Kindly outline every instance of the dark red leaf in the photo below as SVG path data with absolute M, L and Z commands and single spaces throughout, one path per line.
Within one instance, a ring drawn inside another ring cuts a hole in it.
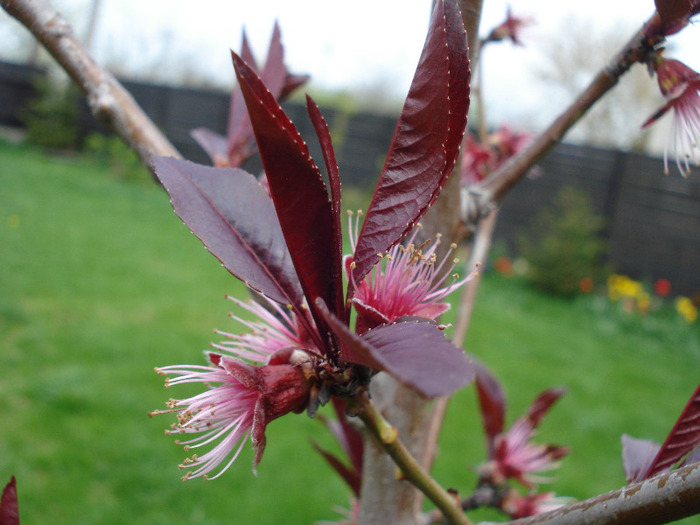
M 337 416 L 336 425 L 329 421 L 327 424 L 334 435 L 346 452 L 355 470 L 361 473 L 363 467 L 364 445 L 364 438 L 361 432 L 349 423 L 347 416 L 347 403 L 341 398 L 333 397 L 332 402 Z
M 362 480 L 359 472 L 346 466 L 343 462 L 334 455 L 321 447 L 314 441 L 312 439 L 312 444 L 316 450 L 331 466 L 338 473 L 354 492 L 359 499 Z
M 269 45 L 265 65 L 260 75 L 262 81 L 275 99 L 279 99 L 288 76 L 288 72 L 284 62 L 284 50 L 281 41 L 281 33 L 279 25 L 277 21 L 275 21 L 273 32 Z
M 625 474 L 627 483 L 634 483 L 643 480 L 642 474 L 647 471 L 660 448 L 659 444 L 651 440 L 647 440 L 635 438 L 624 433 L 621 438 L 622 446 L 622 451 L 623 467 Z
M 475 380 L 482 419 L 486 436 L 488 457 L 493 457 L 495 436 L 503 432 L 505 421 L 506 399 L 505 393 L 499 381 L 483 364 L 474 359 L 475 373 Z
M 259 150 L 281 227 L 295 267 L 314 319 L 322 330 L 323 320 L 316 311 L 315 299 L 319 297 L 335 308 L 342 293 L 341 264 L 331 255 L 338 251 L 334 211 L 320 172 L 309 155 L 308 149 L 295 127 L 256 74 L 234 52 L 233 59 L 235 68 L 253 126 Z
M 282 91 L 278 97 L 278 101 L 282 102 L 295 90 L 310 80 L 310 76 L 305 74 L 294 74 L 288 73 Z
M 546 414 L 554 403 L 563 395 L 566 393 L 566 388 L 552 388 L 540 393 L 531 405 L 526 415 L 526 416 L 531 423 L 533 428 L 537 428 L 541 420 Z
M 417 317 L 404 317 L 391 324 L 378 327 L 365 332 L 361 337 L 354 333 L 342 322 L 328 311 L 324 304 L 319 304 L 319 309 L 342 345 L 341 358 L 377 370 L 382 370 L 416 389 L 419 393 L 428 398 L 450 394 L 473 380 L 474 376 L 473 364 L 463 351 L 455 346 L 447 339 L 434 321 Z
M 309 115 L 318 137 L 327 170 L 330 186 L 331 202 L 334 221 L 334 233 L 336 250 L 329 256 L 336 257 L 333 266 L 339 273 L 342 266 L 342 232 L 340 220 L 341 208 L 341 186 L 337 164 L 328 127 L 316 103 L 307 94 L 307 107 Z M 343 299 L 342 294 L 338 294 L 334 311 L 338 313 L 343 312 Z M 342 274 L 339 274 L 333 277 L 339 282 L 342 281 Z
M 154 157 L 153 163 L 156 174 L 168 192 L 175 212 L 202 242 L 209 251 L 235 276 L 257 291 L 275 301 L 301 308 L 303 295 L 271 201 L 252 175 L 240 169 L 207 167 L 186 161 L 163 157 Z
M 699 384 L 666 439 L 661 448 L 649 467 L 640 479 L 647 479 L 665 470 L 669 469 L 700 444 L 700 384 Z
M 14 475 L 4 489 L 0 501 L 0 525 L 20 525 L 17 496 L 16 483 Z
M 437 1 L 421 57 L 392 141 L 386 162 L 359 236 L 354 256 L 354 279 L 359 282 L 376 263 L 378 253 L 383 253 L 402 239 L 423 215 L 439 194 L 454 166 L 466 124 L 466 117 L 469 105 L 469 72 L 466 36 L 461 15 L 453 0 Z
M 674 22 L 686 17 L 690 14 L 693 3 L 693 0 L 655 0 L 655 5 L 660 18 L 663 24 L 666 24 Z

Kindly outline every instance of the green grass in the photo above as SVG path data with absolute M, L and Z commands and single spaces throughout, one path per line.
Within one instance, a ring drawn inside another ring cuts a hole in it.
M 334 505 L 347 506 L 347 490 L 309 445 L 311 435 L 327 446 L 334 446 L 322 426 L 304 416 L 284 417 L 268 426 L 268 446 L 256 478 L 251 472 L 251 447 L 220 480 L 180 482 L 177 466 L 185 454 L 162 430 L 171 422 L 168 415 L 150 419 L 145 415 L 177 392 L 166 391 L 153 366 L 202 362 L 201 352 L 214 337 L 212 328 L 232 329 L 225 293 L 242 296 L 245 292 L 171 212 L 167 196 L 153 185 L 119 181 L 98 164 L 76 157 L 50 158 L 31 148 L 0 145 L 0 400 L 0 484 L 17 475 L 22 523 L 89 524 L 229 523 L 244 524 L 306 523 L 335 518 Z M 646 319 L 626 318 L 591 298 L 567 301 L 546 297 L 519 282 L 486 276 L 466 346 L 502 377 L 510 399 L 509 418 L 519 416 L 539 390 L 562 384 L 570 389 L 543 424 L 540 438 L 572 446 L 571 456 L 565 460 L 552 488 L 561 494 L 582 498 L 623 485 L 619 440 L 621 432 L 662 441 L 700 377 L 700 334 L 697 326 L 687 326 L 673 316 Z M 474 480 L 473 468 L 483 457 L 483 441 L 472 389 L 463 390 L 453 400 L 441 441 L 435 476 L 445 485 L 467 493 Z

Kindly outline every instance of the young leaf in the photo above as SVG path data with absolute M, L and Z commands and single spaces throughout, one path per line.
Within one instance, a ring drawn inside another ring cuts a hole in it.
M 423 215 L 439 194 L 454 166 L 466 124 L 466 117 L 469 105 L 469 70 L 466 37 L 461 15 L 453 0 L 439 0 L 436 4 L 426 42 L 391 144 L 387 159 L 359 236 L 354 256 L 354 278 L 358 283 L 377 262 L 377 253 L 383 253 L 402 239 Z
M 356 471 L 361 473 L 363 467 L 364 445 L 364 439 L 363 434 L 348 421 L 346 401 L 341 398 L 333 397 L 332 402 L 337 418 L 336 420 L 329 420 L 325 423 L 329 428 L 347 454 L 351 464 Z
M 153 163 L 156 174 L 170 195 L 172 205 L 176 213 L 201 241 L 210 252 L 235 276 L 257 291 L 275 301 L 301 308 L 303 295 L 271 201 L 252 175 L 240 169 L 206 167 L 186 161 L 163 157 L 153 157 Z
M 215 166 L 229 166 L 227 150 L 228 146 L 226 137 L 215 132 L 205 127 L 200 127 L 190 130 L 190 135 L 209 156 Z
M 321 301 L 317 300 L 319 310 L 324 316 L 329 326 L 335 333 L 342 346 L 340 357 L 345 360 L 377 370 L 385 371 L 404 383 L 413 387 L 422 395 L 428 398 L 450 394 L 473 380 L 474 376 L 473 364 L 463 351 L 455 346 L 447 339 L 434 321 L 417 317 L 404 317 L 391 324 L 378 327 L 366 332 L 361 336 L 356 335 L 347 326 L 331 313 Z
M 310 118 L 317 134 L 326 166 L 330 185 L 331 202 L 334 221 L 333 228 L 334 226 L 335 245 L 337 249 L 333 253 L 328 255 L 336 258 L 332 266 L 336 271 L 340 271 L 342 267 L 342 231 L 340 222 L 341 206 L 341 186 L 337 164 L 328 127 L 316 103 L 307 94 L 307 107 Z M 343 311 L 343 298 L 341 293 L 336 298 L 338 302 L 335 306 L 335 312 L 339 313 Z M 342 282 L 342 275 L 339 274 L 333 277 L 339 282 Z
M 234 66 L 251 119 L 263 165 L 284 237 L 314 319 L 322 327 L 324 322 L 315 310 L 315 299 L 319 297 L 335 308 L 342 293 L 342 281 L 336 278 L 342 274 L 340 263 L 333 255 L 338 249 L 333 208 L 319 170 L 309 155 L 308 149 L 295 127 L 256 74 L 233 52 Z
M 671 467 L 700 444 L 700 384 L 699 384 L 654 459 L 640 478 L 647 479 Z
M 359 472 L 347 466 L 333 454 L 329 452 L 312 440 L 312 444 L 316 450 L 331 466 L 343 479 L 353 491 L 356 497 L 360 496 L 361 481 L 361 476 Z
M 240 86 L 236 85 L 231 94 L 229 112 L 229 117 L 227 129 L 228 144 L 227 147 L 227 156 L 232 167 L 240 166 L 243 162 L 254 150 L 254 138 L 251 123 L 243 99 Z M 241 50 L 241 57 L 254 71 L 258 71 L 256 62 L 249 44 L 247 38 L 245 31 L 243 31 Z
M 16 483 L 15 477 L 13 475 L 10 481 L 5 487 L 0 498 L 0 525 L 20 525 L 17 496 Z
M 540 393 L 531 405 L 526 415 L 527 419 L 531 422 L 533 428 L 537 428 L 541 420 L 546 414 L 554 403 L 563 395 L 567 392 L 565 388 L 552 388 Z
M 279 99 L 286 81 L 288 74 L 287 69 L 284 63 L 284 49 L 281 42 L 281 33 L 279 23 L 275 21 L 273 32 L 269 45 L 265 64 L 261 73 L 260 78 L 271 93 L 275 99 Z
M 633 483 L 644 480 L 641 476 L 649 469 L 653 460 L 658 453 L 660 445 L 652 440 L 648 440 L 635 438 L 624 433 L 621 438 L 622 446 L 622 451 L 623 467 L 625 474 L 627 483 Z
M 488 457 L 493 457 L 495 440 L 495 436 L 503 432 L 505 421 L 506 400 L 505 393 L 499 381 L 483 364 L 474 359 L 475 373 L 475 380 L 482 419 L 486 436 Z

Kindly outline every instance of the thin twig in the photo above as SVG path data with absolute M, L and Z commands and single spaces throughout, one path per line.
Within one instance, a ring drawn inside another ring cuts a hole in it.
M 152 154 L 181 158 L 179 153 L 113 75 L 100 66 L 76 37 L 72 28 L 47 0 L 0 0 L 0 5 L 12 16 L 31 31 L 34 36 L 67 72 L 84 93 L 92 113 L 112 126 L 116 132 L 137 154 L 144 165 L 151 169 L 150 158 Z
M 644 36 L 642 27 L 615 56 L 594 78 L 587 87 L 568 108 L 555 119 L 549 127 L 526 148 L 499 168 L 480 186 L 478 191 L 471 194 L 474 202 L 466 207 L 471 212 L 469 217 L 465 217 L 466 222 L 473 224 L 499 203 L 510 189 L 527 174 L 530 169 L 550 150 L 561 141 L 566 133 L 599 99 L 603 97 L 636 62 L 642 61 L 653 49 L 654 43 Z
M 401 476 L 417 488 L 439 508 L 448 523 L 456 525 L 471 525 L 471 521 L 466 516 L 462 510 L 458 498 L 444 490 L 430 475 L 411 454 L 399 438 L 396 428 L 386 421 L 365 393 L 360 399 L 349 402 L 350 410 L 355 412 L 365 424 L 371 434 L 393 460 L 400 470 Z

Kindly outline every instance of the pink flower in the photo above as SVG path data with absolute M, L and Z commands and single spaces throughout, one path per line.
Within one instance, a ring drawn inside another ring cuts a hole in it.
M 554 470 L 558 467 L 557 460 L 568 453 L 568 448 L 551 445 L 539 445 L 529 442 L 535 433 L 535 429 L 530 421 L 526 418 L 519 418 L 510 428 L 507 432 L 496 435 L 494 443 L 494 451 L 490 468 L 493 468 L 493 476 L 496 480 L 513 478 L 526 486 L 531 486 L 547 480 L 532 474 Z
M 467 186 L 481 182 L 494 170 L 497 162 L 496 153 L 492 148 L 477 141 L 471 133 L 467 133 L 465 136 L 460 167 L 461 169 L 461 185 Z
M 533 493 L 522 496 L 512 489 L 506 496 L 501 503 L 501 509 L 513 519 L 523 518 L 554 510 L 568 503 L 571 499 L 567 498 L 556 497 L 553 492 L 540 493 L 540 494 Z
M 666 104 L 644 123 L 643 128 L 647 127 L 656 121 L 671 108 L 673 112 L 672 130 L 667 139 L 664 155 L 664 172 L 668 174 L 668 151 L 670 142 L 676 158 L 676 164 L 681 174 L 686 177 L 690 170 L 690 160 L 697 166 L 700 158 L 696 153 L 700 139 L 700 74 L 679 61 L 675 60 L 668 60 L 658 57 L 654 65 L 660 89 L 666 100 Z
M 508 6 L 506 20 L 492 30 L 488 37 L 482 42 L 493 42 L 500 41 L 507 38 L 511 40 L 514 45 L 522 45 L 520 38 L 522 28 L 533 24 L 534 22 L 532 18 L 514 16 L 510 7 Z
M 381 262 L 359 283 L 354 283 L 355 293 L 352 300 L 358 315 L 356 327 L 356 333 L 362 333 L 368 329 L 379 325 L 389 323 L 404 316 L 417 316 L 435 320 L 439 316 L 449 310 L 450 306 L 444 299 L 452 292 L 476 276 L 477 268 L 462 280 L 453 270 L 458 259 L 448 260 L 456 245 L 451 245 L 449 253 L 439 262 L 435 253 L 440 242 L 440 238 L 432 245 L 428 241 L 417 247 L 414 242 L 419 229 L 415 229 L 407 239 L 407 245 L 397 245 L 382 257 L 383 269 Z M 352 260 L 348 257 L 346 261 L 346 274 L 351 275 Z M 357 222 L 353 228 L 357 232 Z
M 187 399 L 172 399 L 166 404 L 169 410 L 152 412 L 151 415 L 176 412 L 179 420 L 165 434 L 197 434 L 195 438 L 176 442 L 185 446 L 186 452 L 203 446 L 214 445 L 208 452 L 188 458 L 181 467 L 193 469 L 182 478 L 199 477 L 214 479 L 227 470 L 238 456 L 247 439 L 251 436 L 255 452 L 254 469 L 260 461 L 266 444 L 265 429 L 269 422 L 292 411 L 299 412 L 308 406 L 314 377 L 312 366 L 315 354 L 313 349 L 301 348 L 306 338 L 297 331 L 294 318 L 276 305 L 271 311 L 256 303 L 245 304 L 235 301 L 259 317 L 260 321 L 241 321 L 253 330 L 250 334 L 235 335 L 222 332 L 229 340 L 211 346 L 227 354 L 210 352 L 208 356 L 211 366 L 189 365 L 174 365 L 156 369 L 159 374 L 177 376 L 166 380 L 166 387 L 188 383 L 202 383 L 207 389 L 203 392 Z M 214 477 L 208 475 L 226 460 L 225 464 Z
M 514 132 L 508 125 L 504 125 L 489 135 L 484 143 L 479 143 L 472 134 L 466 133 L 461 164 L 461 182 L 464 187 L 481 182 L 493 171 L 499 167 L 508 159 L 518 153 L 528 145 L 531 140 L 530 134 Z

